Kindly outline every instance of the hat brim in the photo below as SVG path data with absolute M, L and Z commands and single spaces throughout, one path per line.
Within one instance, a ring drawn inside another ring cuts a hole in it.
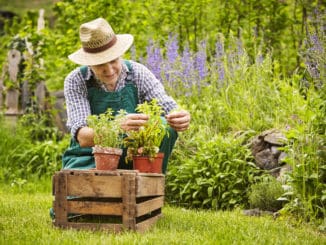
M 101 52 L 95 53 L 88 53 L 83 50 L 83 48 L 80 49 L 68 56 L 69 59 L 75 63 L 79 64 L 80 65 L 88 65 L 90 66 L 102 64 L 109 62 L 123 55 L 131 46 L 133 42 L 133 36 L 129 34 L 120 34 L 116 35 L 117 39 L 116 43 L 113 46 L 106 50 Z

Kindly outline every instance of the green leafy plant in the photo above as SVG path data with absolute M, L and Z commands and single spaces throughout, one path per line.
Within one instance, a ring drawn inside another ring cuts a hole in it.
M 88 126 L 94 130 L 94 142 L 96 146 L 108 147 L 117 148 L 121 148 L 123 144 L 123 132 L 121 128 L 121 121 L 127 112 L 121 109 L 115 117 L 113 111 L 110 107 L 105 113 L 98 115 L 92 115 L 88 116 L 87 120 Z
M 243 137 L 234 137 L 234 135 L 225 136 L 218 134 L 208 140 L 203 141 L 199 136 L 192 138 L 193 142 L 196 142 L 197 146 L 193 146 L 187 151 L 192 150 L 192 152 L 187 154 L 184 150 L 180 151 L 177 148 L 173 156 L 179 160 L 170 163 L 166 186 L 167 190 L 167 200 L 171 203 L 194 208 L 231 209 L 241 205 L 246 206 L 248 202 L 247 193 L 248 187 L 259 179 L 264 173 L 254 164 L 252 155 L 248 147 L 242 143 L 244 143 Z
M 1 163 L 0 174 L 0 181 L 18 183 L 22 184 L 25 180 L 29 181 L 30 178 L 50 177 L 54 172 L 59 170 L 62 164 L 62 153 L 69 146 L 70 136 L 68 134 L 63 137 L 56 134 L 54 128 L 44 124 L 43 118 L 38 117 L 28 114 L 20 118 L 16 125 L 10 125 L 0 114 L 0 138 L 2 139 L 0 142 L 0 159 Z M 40 120 L 38 125 L 33 121 L 37 118 Z M 38 127 L 37 131 L 31 130 Z
M 282 208 L 282 204 L 284 204 L 277 198 L 280 198 L 284 192 L 283 187 L 282 189 L 282 184 L 272 177 L 266 179 L 268 179 L 268 180 L 257 183 L 251 186 L 249 193 L 249 201 L 251 208 L 258 208 L 262 210 L 269 211 L 276 211 Z
M 148 156 L 152 159 L 155 157 L 159 150 L 159 147 L 164 137 L 167 133 L 167 125 L 161 117 L 163 113 L 162 108 L 158 104 L 157 100 L 154 99 L 150 102 L 146 102 L 137 106 L 136 111 L 140 113 L 143 113 L 149 116 L 147 123 L 138 130 L 128 132 L 127 136 L 124 140 L 124 145 L 128 148 L 127 153 L 127 160 L 131 160 L 133 156 L 137 155 L 140 156 Z

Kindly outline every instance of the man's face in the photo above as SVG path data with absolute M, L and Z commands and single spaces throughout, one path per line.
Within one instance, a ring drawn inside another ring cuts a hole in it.
M 120 57 L 119 58 L 103 64 L 92 66 L 91 67 L 92 70 L 97 78 L 109 88 L 115 87 L 116 84 L 122 69 L 122 65 Z

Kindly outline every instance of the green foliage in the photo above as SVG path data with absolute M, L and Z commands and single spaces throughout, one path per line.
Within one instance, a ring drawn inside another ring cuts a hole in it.
M 269 50 L 273 50 L 275 57 L 280 61 L 285 71 L 294 69 L 299 64 L 297 50 L 301 45 L 304 35 L 304 27 L 307 16 L 313 12 L 314 7 L 318 6 L 322 11 L 324 7 L 316 0 L 307 2 L 303 1 L 298 2 L 273 0 L 269 1 L 256 0 L 247 2 L 236 0 L 223 1 L 203 0 L 165 1 L 161 0 L 131 1 L 127 0 L 119 1 L 109 1 L 101 0 L 94 2 L 90 0 L 79 0 L 73 1 L 67 0 L 56 3 L 54 10 L 57 16 L 56 28 L 60 29 L 64 40 L 75 40 L 67 45 L 66 48 L 74 47 L 70 51 L 74 51 L 78 46 L 78 26 L 82 23 L 101 16 L 107 19 L 112 25 L 117 33 L 130 33 L 136 36 L 136 45 L 140 56 L 146 55 L 145 50 L 148 40 L 153 39 L 162 43 L 166 40 L 171 33 L 177 34 L 182 48 L 189 44 L 191 49 L 195 51 L 199 50 L 199 42 L 204 39 L 208 40 L 210 50 L 215 49 L 216 33 L 221 33 L 228 38 L 233 33 L 238 37 L 242 36 L 250 49 L 248 53 L 253 54 L 255 44 L 261 43 L 265 54 Z
M 178 160 L 171 163 L 167 177 L 167 190 L 168 200 L 171 202 L 193 207 L 197 207 L 219 209 L 231 209 L 237 206 L 246 206 L 248 202 L 246 193 L 249 186 L 257 180 L 262 173 L 255 165 L 250 151 L 247 146 L 243 145 L 243 137 L 236 138 L 232 135 L 225 137 L 220 134 L 211 137 L 211 139 L 200 140 L 199 136 L 192 140 L 196 141 L 198 146 L 193 151 L 192 155 L 178 156 L 179 152 L 175 152 Z
M 51 11 L 52 5 L 54 2 L 54 0 L 36 0 L 26 1 L 16 0 L 12 0 L 9 2 L 6 0 L 0 0 L 1 11 L 2 10 L 7 11 L 11 11 L 21 16 L 25 13 L 32 10 L 37 11 L 41 8 L 45 9 L 46 12 Z
M 59 129 L 54 125 L 53 120 L 53 116 L 50 110 L 46 112 L 27 112 L 20 117 L 18 121 L 16 130 L 20 136 L 20 137 L 25 138 L 32 141 L 43 141 L 51 139 L 62 139 L 63 133 L 59 131 Z
M 255 184 L 252 185 L 249 192 L 249 203 L 251 208 L 259 208 L 260 210 L 269 211 L 273 211 L 273 212 L 277 211 L 282 208 L 283 204 L 278 198 L 279 198 L 283 195 L 284 191 L 282 184 L 273 177 L 271 177 L 259 183 Z
M 58 136 L 55 129 L 41 124 L 33 123 L 29 120 L 33 117 L 30 115 L 28 116 L 24 117 L 18 122 L 17 127 L 8 125 L 5 120 L 1 117 L 1 138 L 4 139 L 0 141 L 0 160 L 2 164 L 0 171 L 0 180 L 4 181 L 12 181 L 12 183 L 23 183 L 32 177 L 51 176 L 53 172 L 60 169 L 61 165 L 61 160 L 62 154 L 69 144 L 69 139 L 68 135 L 63 138 Z M 27 121 L 31 122 L 31 124 L 27 125 Z
M 326 203 L 326 160 L 325 135 L 321 136 L 317 135 L 313 132 L 307 132 L 304 128 L 300 129 L 295 129 L 291 130 L 286 134 L 291 143 L 285 148 L 288 154 L 287 163 L 291 165 L 293 169 L 292 173 L 290 175 L 289 183 L 292 188 L 290 192 L 285 195 L 286 199 L 291 202 L 287 205 L 286 210 L 294 213 L 307 220 L 313 220 L 316 218 L 321 218 L 325 217 Z
M 299 117 L 299 124 L 287 132 L 287 137 L 291 142 L 285 149 L 288 154 L 287 162 L 292 166 L 293 170 L 290 176 L 289 184 L 292 188 L 283 197 L 290 202 L 284 207 L 284 212 L 290 212 L 296 214 L 305 220 L 317 220 L 320 224 L 326 215 L 326 149 L 325 147 L 326 143 L 326 83 L 325 68 L 326 33 L 324 28 L 326 19 L 324 15 L 320 15 L 310 21 L 307 36 L 305 40 L 305 50 L 300 53 L 304 56 L 307 74 L 306 78 L 310 82 L 304 81 L 303 92 L 307 102 L 306 109 L 311 111 L 309 119 L 302 122 Z M 325 229 L 325 222 L 322 227 Z
M 122 134 L 123 132 L 121 128 L 121 123 L 126 113 L 124 110 L 120 110 L 116 116 L 114 116 L 113 111 L 110 107 L 106 112 L 99 115 L 89 115 L 87 119 L 88 126 L 94 130 L 94 141 L 95 145 L 104 147 L 121 148 L 123 143 L 123 138 Z
M 12 37 L 11 41 L 7 44 L 9 49 L 16 49 L 21 53 L 22 57 L 21 62 L 19 65 L 19 72 L 18 76 L 19 88 L 23 81 L 29 81 L 30 89 L 35 89 L 36 82 L 42 81 L 45 79 L 44 68 L 42 65 L 44 54 L 43 52 L 46 47 L 45 42 L 44 36 L 36 32 L 35 23 L 33 23 L 33 19 L 37 17 L 35 14 L 30 13 L 27 19 L 22 23 L 26 24 Z
M 21 148 L 17 147 L 9 150 L 7 158 L 7 164 L 14 163 L 6 169 L 4 173 L 4 178 L 8 180 L 12 179 L 16 180 L 18 178 L 26 179 L 31 176 L 50 176 L 56 171 L 60 170 L 62 164 L 61 161 L 62 154 L 69 144 L 69 139 L 67 137 L 59 141 L 55 139 L 51 140 L 41 141 L 42 142 L 37 141 L 33 143 L 29 142 L 29 144 L 24 146 L 24 150 L 20 151 Z
M 60 89 L 64 78 L 75 65 L 67 59 L 68 55 L 81 47 L 78 32 L 80 24 L 98 17 L 106 18 L 112 25 L 116 33 L 132 33 L 135 37 L 135 47 L 137 47 L 137 58 L 146 56 L 146 47 L 149 40 L 153 39 L 163 45 L 171 33 L 177 35 L 182 51 L 188 44 L 191 50 L 196 51 L 200 49 L 200 40 L 207 40 L 207 46 L 210 60 L 215 53 L 215 44 L 219 32 L 226 37 L 226 44 L 233 35 L 244 39 L 244 43 L 248 48 L 249 57 L 255 57 L 256 45 L 260 44 L 263 55 L 273 50 L 273 57 L 280 62 L 280 69 L 289 75 L 296 67 L 301 65 L 301 60 L 297 51 L 302 45 L 308 16 L 313 14 L 314 8 L 318 7 L 322 12 L 325 8 L 318 0 L 308 1 L 281 1 L 277 0 L 267 1 L 258 0 L 246 2 L 237 0 L 223 1 L 204 0 L 166 1 L 160 0 L 132 1 L 128 0 L 116 1 L 99 0 L 95 2 L 91 0 L 66 0 L 56 2 L 52 7 L 55 18 L 54 24 L 46 23 L 51 28 L 46 28 L 42 33 L 46 47 L 44 54 L 45 78 L 50 89 Z M 8 41 L 8 35 L 14 36 L 26 27 L 26 19 L 30 18 L 35 29 L 37 18 L 34 13 L 29 12 L 27 17 L 22 16 L 21 21 L 13 25 L 7 26 L 4 37 L 0 37 L 1 52 L 7 51 L 5 45 Z M 47 22 L 51 16 L 46 11 L 45 16 Z
M 157 99 L 153 99 L 152 101 L 148 102 L 147 101 L 142 104 L 139 104 L 135 110 L 139 113 L 147 114 L 149 118 L 145 125 L 141 127 L 137 130 L 128 131 L 127 136 L 124 140 L 124 146 L 128 148 L 127 151 L 127 159 L 132 160 L 132 156 L 138 155 L 143 156 L 148 156 L 153 159 L 159 151 L 159 147 L 164 137 L 167 133 L 167 125 L 161 117 L 163 111 L 161 107 L 158 103 Z

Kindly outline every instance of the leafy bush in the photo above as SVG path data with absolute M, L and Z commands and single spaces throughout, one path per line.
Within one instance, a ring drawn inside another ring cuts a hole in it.
M 0 176 L 0 180 L 5 181 L 12 181 L 19 180 L 23 181 L 32 177 L 50 176 L 57 170 L 61 169 L 61 160 L 62 154 L 69 144 L 70 137 L 67 135 L 63 138 L 52 132 L 57 132 L 55 128 L 40 124 L 36 125 L 35 122 L 28 125 L 26 123 L 26 118 L 34 118 L 28 115 L 19 120 L 16 126 L 12 125 L 8 125 L 3 117 L 0 118 L 0 136 L 2 140 L 0 142 L 0 159 L 1 163 Z M 36 138 L 41 138 L 41 140 L 37 140 Z M 34 130 L 38 129 L 37 132 Z
M 283 188 L 281 183 L 274 178 L 272 177 L 271 177 L 259 183 L 255 184 L 252 185 L 249 192 L 249 203 L 251 208 L 259 208 L 260 210 L 271 211 L 275 212 L 276 211 L 282 208 L 282 202 L 278 200 L 277 199 L 281 197 L 284 192 Z
M 170 202 L 193 207 L 220 209 L 230 209 L 236 206 L 245 206 L 248 204 L 247 193 L 248 187 L 257 180 L 262 173 L 255 165 L 250 150 L 243 143 L 243 137 L 234 138 L 232 135 L 225 137 L 221 135 L 217 135 L 208 140 L 199 140 L 197 137 L 198 146 L 193 152 L 192 156 L 178 156 L 178 152 L 175 152 L 177 160 L 170 164 L 168 173 L 166 190 L 167 198 Z

